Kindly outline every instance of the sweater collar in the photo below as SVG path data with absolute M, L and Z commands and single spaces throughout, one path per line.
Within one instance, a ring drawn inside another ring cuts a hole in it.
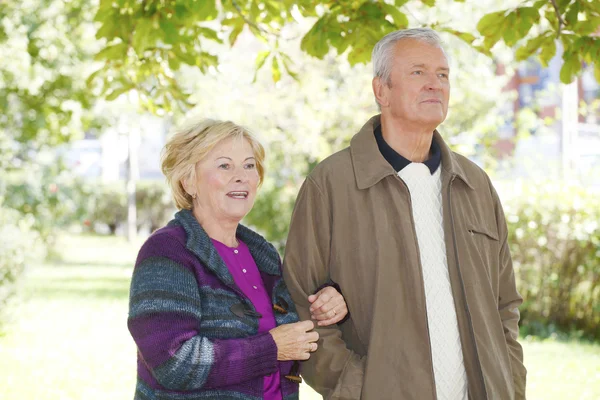
M 380 115 L 376 115 L 366 122 L 359 132 L 351 139 L 350 150 L 355 177 L 356 182 L 359 189 L 366 189 L 374 185 L 389 175 L 395 175 L 396 172 L 392 166 L 385 158 L 379 149 L 374 132 L 377 126 L 381 125 Z M 433 139 L 439 147 L 441 159 L 442 172 L 460 178 L 469 188 L 474 189 L 464 170 L 458 161 L 458 157 L 446 144 L 437 130 L 434 130 Z
M 397 173 L 407 166 L 412 163 L 412 162 L 395 151 L 385 140 L 382 133 L 381 125 L 378 125 L 375 129 L 374 134 L 379 150 L 389 164 L 390 163 Z M 440 165 L 441 161 L 441 152 L 440 147 L 435 140 L 432 140 L 431 146 L 429 151 L 430 157 L 423 162 L 429 169 L 431 174 L 433 175 Z
M 225 283 L 231 285 L 234 283 L 233 277 L 211 241 L 209 236 L 198 222 L 191 210 L 183 209 L 175 214 L 174 223 L 182 226 L 185 231 L 187 237 L 186 244 L 186 248 L 196 255 L 207 268 L 212 271 Z M 236 237 L 247 245 L 254 260 L 259 270 L 270 275 L 281 276 L 281 267 L 279 255 L 273 245 L 267 242 L 262 236 L 239 223 L 236 233 Z

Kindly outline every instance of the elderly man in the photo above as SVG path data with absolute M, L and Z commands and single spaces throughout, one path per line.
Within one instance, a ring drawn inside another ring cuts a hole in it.
M 447 115 L 450 87 L 448 61 L 437 34 L 430 29 L 412 29 L 394 32 L 383 38 L 373 49 L 373 91 L 382 114 L 371 118 L 352 139 L 350 146 L 321 162 L 306 179 L 298 196 L 289 232 L 283 271 L 285 279 L 302 319 L 308 318 L 308 297 L 324 282 L 340 284 L 351 313 L 350 319 L 342 325 L 320 329 L 320 349 L 303 366 L 302 373 L 308 383 L 327 399 L 462 400 L 505 400 L 525 398 L 525 376 L 522 349 L 518 342 L 519 306 L 523 301 L 517 290 L 508 244 L 505 217 L 497 194 L 485 172 L 465 158 L 451 151 L 436 129 Z

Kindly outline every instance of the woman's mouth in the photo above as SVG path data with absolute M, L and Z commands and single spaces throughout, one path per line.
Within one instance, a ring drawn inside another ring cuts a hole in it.
M 246 199 L 248 196 L 248 192 L 246 191 L 232 191 L 227 193 L 227 196 L 231 198 L 238 199 Z

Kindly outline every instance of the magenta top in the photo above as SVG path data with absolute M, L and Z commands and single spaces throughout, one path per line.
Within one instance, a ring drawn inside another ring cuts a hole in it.
M 231 248 L 216 240 L 211 239 L 212 242 L 231 274 L 236 284 L 247 298 L 252 302 L 257 312 L 261 314 L 263 318 L 259 318 L 259 324 L 258 333 L 266 332 L 276 327 L 272 302 L 265 288 L 257 266 L 245 242 L 239 241 L 239 246 L 235 248 Z M 282 400 L 280 385 L 280 373 L 278 371 L 270 375 L 264 377 L 264 400 Z

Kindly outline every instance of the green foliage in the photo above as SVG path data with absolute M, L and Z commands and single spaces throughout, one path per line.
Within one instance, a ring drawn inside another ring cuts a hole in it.
M 18 211 L 23 218 L 27 218 L 33 221 L 31 228 L 38 233 L 44 244 L 51 250 L 54 243 L 57 230 L 68 226 L 80 220 L 86 207 L 87 198 L 82 190 L 85 186 L 82 180 L 66 170 L 60 160 L 49 160 L 28 165 L 27 171 L 3 175 L 6 182 L 4 187 L 0 189 L 0 195 L 4 195 L 4 205 L 9 208 Z
M 498 41 L 503 40 L 510 48 L 521 42 L 516 54 L 517 60 L 524 60 L 533 55 L 538 55 L 543 65 L 547 66 L 549 61 L 556 54 L 556 41 L 560 40 L 564 50 L 563 57 L 564 63 L 559 77 L 563 83 L 571 83 L 581 70 L 583 60 L 589 63 L 595 63 L 596 74 L 600 77 L 600 65 L 597 61 L 600 55 L 600 40 L 592 35 L 600 29 L 600 4 L 596 1 L 581 0 L 549 1 L 542 0 L 534 2 L 533 6 L 518 7 L 513 10 L 503 10 L 487 14 L 481 18 L 477 28 L 481 35 L 485 38 L 481 50 L 489 54 L 491 50 Z M 535 25 L 538 29 L 534 35 L 528 34 Z
M 549 328 L 565 332 L 580 332 L 580 335 L 596 339 L 600 338 L 600 210 L 597 203 L 598 194 L 576 186 L 570 186 L 561 181 L 537 186 L 529 184 L 525 187 L 511 186 L 512 198 L 505 207 L 509 229 L 509 240 L 517 277 L 518 288 L 525 300 L 521 310 L 524 332 L 542 334 Z
M 166 224 L 171 219 L 176 210 L 174 206 L 170 191 L 165 182 L 161 181 L 143 181 L 137 182 L 136 189 L 136 201 L 138 229 L 145 226 L 152 232 Z
M 93 125 L 94 119 L 90 110 L 95 100 L 95 95 L 86 88 L 85 79 L 92 56 L 99 49 L 90 33 L 94 30 L 91 22 L 95 8 L 92 2 L 81 0 L 65 1 L 57 0 L 39 1 L 0 1 L 0 77 L 0 137 L 8 138 L 14 157 L 26 158 L 30 149 L 36 150 L 46 145 L 54 146 L 81 136 L 86 129 Z
M 351 65 L 368 62 L 375 43 L 389 32 L 409 26 L 408 10 L 436 6 L 436 0 L 410 0 L 382 1 L 368 0 L 270 1 L 236 0 L 229 2 L 200 1 L 188 2 L 169 0 L 145 2 L 101 0 L 96 19 L 101 25 L 96 37 L 106 39 L 105 48 L 96 55 L 106 62 L 89 81 L 100 85 L 105 96 L 110 100 L 134 89 L 144 106 L 151 111 L 170 111 L 175 103 L 183 108 L 188 107 L 186 92 L 173 77 L 182 65 L 194 66 L 204 73 L 221 62 L 213 45 L 226 42 L 232 46 L 245 28 L 269 45 L 269 50 L 259 53 L 256 63 L 257 71 L 269 61 L 273 82 L 281 79 L 281 63 L 290 75 L 296 76 L 286 59 L 290 47 L 279 45 L 285 42 L 283 27 L 305 19 L 313 21 L 301 40 L 300 48 L 309 55 L 322 59 L 332 50 L 347 58 Z M 600 39 L 593 34 L 600 28 L 600 2 L 588 0 L 560 0 L 556 9 L 551 1 L 526 1 L 517 7 L 495 11 L 482 16 L 477 25 L 478 34 L 455 29 L 451 24 L 432 21 L 423 24 L 455 35 L 489 57 L 492 49 L 499 42 L 517 48 L 517 58 L 521 60 L 537 55 L 545 66 L 556 53 L 556 41 L 560 41 L 564 49 L 563 58 L 565 62 L 561 75 L 562 82 L 571 82 L 580 71 L 582 61 L 596 64 L 596 74 L 600 77 Z M 453 0 L 461 4 L 465 0 Z
M 111 183 L 97 183 L 93 185 L 93 190 L 91 194 L 93 207 L 87 211 L 89 224 L 92 228 L 96 224 L 105 224 L 109 229 L 110 233 L 114 235 L 118 226 L 127 222 L 127 195 L 124 182 L 115 182 Z
M 0 311 L 4 309 L 9 299 L 13 296 L 18 280 L 25 268 L 27 262 L 31 255 L 36 243 L 37 237 L 35 232 L 30 229 L 32 219 L 23 219 L 17 211 L 5 208 L 0 202 L 0 307 Z
M 86 225 L 93 229 L 99 225 L 106 225 L 111 234 L 115 234 L 118 227 L 126 226 L 128 217 L 126 188 L 124 182 L 101 183 L 97 182 L 90 185 L 88 208 L 84 211 Z M 165 225 L 172 217 L 175 210 L 168 186 L 162 181 L 141 181 L 136 183 L 136 212 L 138 229 L 146 228 L 151 232 Z

